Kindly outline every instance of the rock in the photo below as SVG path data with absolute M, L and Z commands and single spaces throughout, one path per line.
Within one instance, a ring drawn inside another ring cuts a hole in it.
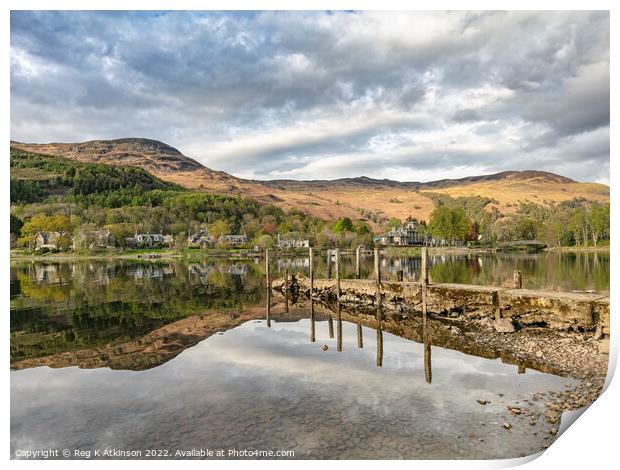
M 454 335 L 461 335 L 462 333 L 461 329 L 455 326 L 452 326 L 450 329 L 450 333 Z
M 325 344 L 320 348 L 324 351 L 327 351 L 328 350 L 328 346 Z
M 515 331 L 515 329 L 511 319 L 509 318 L 501 318 L 494 321 L 493 325 L 496 331 L 500 333 L 511 333 Z
M 478 399 L 477 402 L 482 405 L 487 405 L 485 404 L 490 403 L 489 401 L 482 399 Z
M 543 352 L 541 350 L 537 350 L 539 351 L 536 351 L 535 355 L 537 356 L 535 357 L 542 358 L 543 356 Z
M 512 425 L 511 427 L 510 423 L 506 422 L 504 422 L 503 425 L 504 428 L 508 430 L 509 429 L 511 429 Z
M 604 354 L 609 354 L 609 349 L 610 347 L 609 340 L 606 340 L 599 342 L 598 349 L 599 349 L 599 353 Z
M 507 407 L 508 410 L 512 413 L 517 415 L 521 414 L 521 409 L 517 407 Z

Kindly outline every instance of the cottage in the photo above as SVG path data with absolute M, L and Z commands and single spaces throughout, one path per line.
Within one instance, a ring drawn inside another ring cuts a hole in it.
M 132 239 L 127 239 L 129 245 L 143 248 L 146 247 L 152 247 L 156 248 L 164 245 L 164 234 L 140 234 L 136 233 Z
M 100 249 L 105 249 L 109 247 L 113 247 L 115 243 L 114 238 L 109 229 L 101 229 L 103 230 L 87 231 L 78 231 L 72 240 L 72 248 L 75 250 L 81 250 L 85 249 L 89 250 Z
M 188 246 L 193 247 L 204 248 L 212 246 L 215 244 L 215 239 L 211 236 L 202 228 L 198 233 L 188 236 Z
M 247 236 L 245 234 L 241 235 L 231 234 L 229 235 L 224 235 L 219 238 L 219 242 L 229 246 L 237 246 L 247 244 L 248 240 Z
M 277 247 L 281 249 L 310 248 L 310 241 L 306 238 L 293 237 L 281 238 L 279 233 L 277 239 Z
M 45 248 L 50 249 L 57 249 L 59 241 L 64 234 L 60 232 L 56 231 L 48 232 L 41 231 L 36 234 L 34 239 L 35 249 L 41 249 Z
M 388 246 L 409 246 L 422 245 L 424 242 L 424 238 L 420 232 L 418 220 L 409 218 L 401 227 L 394 228 L 383 235 L 380 239 L 380 244 Z

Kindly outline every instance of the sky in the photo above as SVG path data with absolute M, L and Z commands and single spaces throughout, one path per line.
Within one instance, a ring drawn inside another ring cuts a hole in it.
M 610 138 L 610 25 L 608 12 L 95 12 L 12 11 L 11 16 L 11 139 L 24 142 L 80 142 L 85 140 L 142 137 L 163 141 L 211 168 L 252 179 L 329 179 L 360 176 L 408 181 L 425 181 L 524 169 L 548 170 L 581 181 L 609 182 Z

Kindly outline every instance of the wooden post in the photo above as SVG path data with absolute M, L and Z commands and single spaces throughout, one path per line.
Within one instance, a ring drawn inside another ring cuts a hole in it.
M 313 342 L 317 341 L 316 340 L 315 335 L 315 316 L 314 305 L 314 301 L 311 296 L 310 303 L 311 301 L 311 310 L 310 312 L 311 316 L 310 320 L 311 320 L 310 341 Z
M 270 291 L 271 285 L 270 273 L 269 256 L 269 249 L 266 249 L 265 254 L 265 268 L 266 272 L 267 290 Z
M 377 324 L 378 322 L 377 331 L 377 341 L 376 362 L 376 366 L 381 367 L 383 359 L 383 345 L 382 324 L 382 320 L 381 303 L 379 299 L 377 310 Z
M 309 247 L 309 265 L 310 287 L 310 297 L 311 299 L 313 294 L 314 288 L 314 268 L 313 251 L 312 247 Z
M 270 277 L 269 254 L 269 250 L 267 249 L 265 253 L 265 259 L 266 277 L 267 287 L 266 285 L 267 293 L 266 318 L 267 326 L 271 328 L 271 320 L 270 316 L 271 312 L 271 281 Z
M 356 278 L 359 279 L 361 278 L 361 266 L 360 262 L 361 250 L 361 245 L 358 245 L 356 251 Z
M 358 348 L 363 348 L 363 335 L 362 326 L 361 324 L 357 324 L 357 336 Z
M 267 293 L 267 298 L 266 313 L 266 317 L 267 327 L 271 327 L 271 317 L 270 319 L 271 313 L 271 292 L 268 288 Z
M 340 252 L 339 248 L 335 248 L 335 265 L 336 287 L 336 294 L 338 302 L 340 301 L 340 296 L 341 292 L 340 287 Z
M 332 316 L 328 314 L 328 326 L 329 338 L 334 338 L 333 319 Z
M 426 328 L 427 310 L 427 297 L 428 275 L 428 262 L 427 258 L 428 254 L 426 245 L 422 248 L 421 259 L 421 288 L 422 306 L 423 322 L 424 328 Z
M 286 268 L 285 271 L 285 312 L 288 313 L 289 311 L 289 285 L 288 268 Z
M 522 289 L 522 275 L 520 270 L 515 270 L 514 272 L 513 279 L 514 289 Z
M 374 251 L 374 267 L 375 273 L 376 295 L 375 304 L 376 302 L 377 335 L 376 365 L 382 367 L 383 353 L 382 317 L 381 294 L 381 279 L 379 253 L 379 249 L 377 246 Z
M 378 290 L 380 289 L 381 279 L 380 267 L 379 252 L 379 248 L 375 246 L 374 253 L 374 272 L 376 284 L 376 286 Z
M 432 376 L 431 353 L 431 346 L 430 335 L 426 329 L 427 328 L 425 325 L 423 334 L 424 338 L 424 366 L 425 378 L 426 382 L 430 384 L 432 381 Z
M 327 258 L 326 256 L 327 264 L 326 270 L 327 272 L 327 279 L 331 279 L 332 273 L 332 260 L 331 262 L 332 254 L 331 249 L 328 249 L 327 252 Z
M 337 303 L 337 350 L 338 352 L 342 352 L 342 330 L 341 309 L 341 305 L 339 300 Z

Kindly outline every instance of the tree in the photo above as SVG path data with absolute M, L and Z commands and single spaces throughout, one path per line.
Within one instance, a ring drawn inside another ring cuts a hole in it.
M 31 243 L 38 232 L 60 232 L 62 239 L 58 242 L 64 248 L 70 246 L 70 235 L 72 231 L 72 225 L 69 217 L 62 215 L 47 216 L 45 215 L 38 215 L 25 222 L 20 231 L 21 236 L 18 242 L 20 245 L 25 246 Z
M 558 212 L 550 217 L 544 227 L 544 239 L 547 245 L 559 248 L 569 243 L 570 238 L 570 233 L 568 229 L 568 215 L 563 212 Z
M 24 225 L 22 220 L 12 214 L 10 214 L 10 233 L 16 235 L 17 237 L 20 233 L 21 229 Z
M 439 238 L 450 241 L 452 243 L 457 240 L 465 240 L 469 231 L 471 224 L 470 220 L 465 213 L 463 209 L 451 209 L 445 206 L 439 206 L 431 214 L 429 225 L 429 230 L 432 235 Z
M 353 231 L 354 229 L 353 223 L 351 219 L 348 217 L 342 217 L 335 223 L 332 229 L 334 233 L 341 233 L 347 231 Z
M 274 246 L 274 240 L 272 236 L 265 234 L 260 236 L 256 239 L 255 244 L 258 246 L 263 250 L 265 250 Z
M 587 220 L 585 210 L 581 207 L 576 207 L 571 213 L 568 224 L 568 228 L 572 234 L 576 244 L 580 245 L 582 244 L 587 245 Z
M 596 202 L 591 205 L 590 213 L 588 219 L 588 224 L 593 243 L 596 246 L 601 237 L 605 235 L 609 229 L 610 221 L 610 205 L 597 203 Z
M 217 238 L 230 233 L 230 225 L 226 221 L 222 220 L 217 220 L 208 226 L 209 233 L 213 236 Z
M 393 217 L 391 218 L 390 218 L 387 225 L 387 229 L 388 231 L 394 228 L 400 227 L 402 224 L 401 220 L 397 218 Z

